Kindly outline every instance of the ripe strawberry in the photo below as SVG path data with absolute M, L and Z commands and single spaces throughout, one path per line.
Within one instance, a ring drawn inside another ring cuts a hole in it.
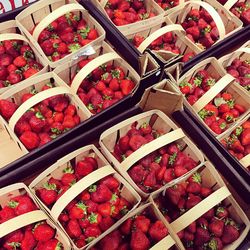
M 102 239 L 100 243 L 101 247 L 101 249 L 105 250 L 116 249 L 120 249 L 120 247 L 119 246 L 122 240 L 122 236 L 118 230 L 116 230 L 112 232 Z
M 138 231 L 139 230 L 143 232 L 143 233 L 147 233 L 149 229 L 150 224 L 150 220 L 146 217 L 141 215 L 138 215 L 135 219 L 133 223 L 133 227 Z
M 36 240 L 35 239 L 32 231 L 26 229 L 25 233 L 24 234 L 23 240 L 21 242 L 21 249 L 24 250 L 30 250 L 34 249 L 37 244 Z
M 201 196 L 205 198 L 211 194 L 212 192 L 213 191 L 209 188 L 203 187 L 201 187 L 201 193 L 200 191 Z
M 233 242 L 237 239 L 239 238 L 240 234 L 238 230 L 232 225 L 225 225 L 222 237 L 221 238 L 223 244 L 229 244 Z
M 87 213 L 87 208 L 85 204 L 81 202 L 79 202 L 76 204 L 70 209 L 69 214 L 70 219 L 82 219 Z
M 49 225 L 46 223 L 40 223 L 42 224 L 37 224 L 34 229 L 33 234 L 34 232 L 34 236 L 36 240 L 44 242 L 48 241 L 54 237 L 55 233 L 55 229 L 54 229 Z
M 208 231 L 209 230 L 203 229 L 205 228 L 198 227 L 195 235 L 195 243 L 194 241 L 195 246 L 202 246 L 202 245 L 210 240 L 210 235 Z
M 217 238 L 216 237 L 212 238 L 208 243 L 208 247 L 211 249 L 213 249 L 222 250 L 223 248 L 223 244 L 220 238 Z
M 130 137 L 129 145 L 132 150 L 135 151 L 145 144 L 147 143 L 144 137 L 143 137 L 139 135 L 134 135 Z
M 150 228 L 149 230 L 149 234 L 153 240 L 157 242 L 161 240 L 165 237 L 166 237 L 168 233 L 168 229 L 165 226 L 162 221 L 157 220 Z
M 27 70 L 23 72 L 23 75 L 25 79 L 26 79 L 34 75 L 39 72 L 39 70 L 35 68 L 28 68 Z
M 101 233 L 100 228 L 98 226 L 94 225 L 92 225 L 88 226 L 85 230 L 85 236 L 88 238 L 93 238 L 91 239 L 98 237 Z
M 229 214 L 227 209 L 223 207 L 218 207 L 216 211 L 216 217 L 219 217 L 217 218 L 222 219 L 223 217 L 223 219 L 228 217 Z
M 150 242 L 146 235 L 141 231 L 139 230 L 135 230 L 137 231 L 132 232 L 131 237 L 130 246 L 131 250 L 137 250 L 139 249 L 144 250 L 149 249 L 150 245 Z
M 116 191 L 120 185 L 119 181 L 114 177 L 112 176 L 106 176 L 108 177 L 104 177 L 100 182 L 100 184 L 106 185 L 111 191 Z
M 209 224 L 209 231 L 214 235 L 216 236 L 214 237 L 221 237 L 223 233 L 224 227 L 224 221 L 216 219 L 212 219 L 214 220 Z
M 43 185 L 43 188 L 38 189 L 37 192 L 38 195 L 43 202 L 47 206 L 49 206 L 55 203 L 57 199 L 58 194 L 57 193 L 56 188 L 56 184 L 49 184 L 48 182 Z
M 135 84 L 132 80 L 128 79 L 123 79 L 122 81 L 121 79 L 120 86 L 122 92 L 125 96 L 131 93 L 135 86 Z
M 151 170 L 145 178 L 144 180 L 144 184 L 146 187 L 153 188 L 156 186 L 156 172 Z
M 9 69 L 10 65 L 9 65 L 7 69 L 5 66 L 0 66 L 0 80 L 6 80 L 6 79 L 8 75 L 8 71 L 10 73 Z
M 63 250 L 63 246 L 62 243 L 61 243 L 56 239 L 50 239 L 49 241 L 45 242 L 45 244 L 43 246 L 43 250 Z
M 79 238 L 82 233 L 82 231 L 78 222 L 76 221 L 78 220 L 72 219 L 74 220 L 69 220 L 69 221 L 66 227 L 66 231 L 71 238 L 75 238 L 75 239 Z
M 75 169 L 75 174 L 79 179 L 85 176 L 94 171 L 94 168 L 92 164 L 91 163 L 84 160 L 83 161 L 79 161 L 76 166 Z
M 192 196 L 189 196 L 186 202 L 186 208 L 189 209 L 193 207 L 199 203 L 202 199 L 198 196 L 194 196 L 196 195 Z
M 139 183 L 143 181 L 146 176 L 146 172 L 143 167 L 142 165 L 136 165 L 129 169 L 128 173 L 135 183 Z
M 0 100 L 0 113 L 3 117 L 4 118 L 7 120 L 9 120 L 14 113 L 18 107 L 16 104 L 10 101 L 6 100 Z
M 6 206 L 4 206 L 0 211 L 0 223 L 4 223 L 6 221 L 15 217 L 16 216 L 13 208 Z
M 96 212 L 97 213 L 91 213 L 88 217 L 88 219 L 91 225 L 99 225 L 102 220 L 102 217 L 100 213 Z
M 46 40 L 44 41 L 40 44 L 40 45 L 45 54 L 45 55 L 50 56 L 54 53 L 55 49 L 54 50 L 53 44 L 50 40 Z
M 25 66 L 27 63 L 26 59 L 22 56 L 19 56 L 15 58 L 13 62 L 14 65 L 20 68 Z
M 20 138 L 20 140 L 28 150 L 32 150 L 38 147 L 40 142 L 40 139 L 36 133 L 30 131 L 26 131 L 20 136 L 19 140 Z
M 74 170 L 70 167 L 68 167 L 64 169 L 63 172 L 64 173 L 61 179 L 62 184 L 65 186 L 70 186 L 76 183 L 76 177 L 74 173 Z
M 101 184 L 97 186 L 96 185 L 92 185 L 89 190 L 90 193 L 91 191 L 91 198 L 93 202 L 99 203 L 103 203 L 109 201 L 112 197 L 112 193 L 108 187 L 105 185 Z
M 1 67 L 4 66 L 6 67 L 10 65 L 11 63 L 12 65 L 13 57 L 11 55 L 7 54 L 1 54 L 0 57 L 0 65 Z

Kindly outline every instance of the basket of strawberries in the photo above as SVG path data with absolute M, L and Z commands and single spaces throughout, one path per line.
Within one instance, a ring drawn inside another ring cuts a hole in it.
M 194 169 L 204 160 L 203 156 L 198 149 L 185 135 L 182 130 L 177 127 L 165 114 L 157 110 L 152 110 L 133 117 L 122 122 L 107 130 L 101 135 L 99 143 L 103 151 L 109 160 L 115 167 L 130 183 L 139 194 L 145 198 L 151 194 L 167 185 L 171 185 L 176 179 L 181 177 Z
M 52 0 L 48 1 L 43 0 L 36 3 L 22 11 L 16 18 L 17 23 L 22 31 L 39 51 L 49 65 L 53 68 L 68 61 L 75 57 L 86 53 L 86 49 L 97 46 L 104 40 L 105 32 L 101 26 L 94 20 L 82 6 L 75 1 L 59 0 L 56 1 Z
M 233 15 L 224 7 L 216 1 L 213 0 L 209 1 L 189 1 L 176 7 L 166 18 L 167 23 L 172 24 L 181 24 L 187 34 L 186 36 L 198 47 L 204 49 L 210 48 L 215 43 L 223 39 L 230 34 L 237 31 L 241 28 L 243 24 L 238 18 Z
M 15 184 L 1 189 L 0 196 L 1 209 L 0 212 L 0 246 L 2 250 L 15 249 L 36 249 L 40 250 L 57 249 L 70 249 L 70 245 L 69 241 L 62 231 L 56 227 L 56 226 L 42 210 L 38 210 L 37 202 L 33 199 L 31 193 L 25 185 L 21 183 Z
M 160 193 L 150 197 L 150 201 L 156 205 L 163 215 L 165 220 L 169 222 L 172 229 L 178 236 L 182 243 L 181 245 L 182 249 L 202 249 L 206 247 L 206 249 L 236 249 L 245 238 L 249 230 L 249 220 L 240 207 L 234 199 L 216 170 L 208 161 L 197 172 L 190 175 L 182 181 Z
M 88 111 L 89 115 L 96 114 L 109 107 L 130 94 L 139 86 L 140 77 L 133 68 L 116 53 L 106 44 L 104 42 L 102 49 L 98 50 L 95 55 L 76 61 L 72 64 L 66 64 L 59 67 L 54 71 L 57 74 L 69 85 L 72 92 L 77 95 L 80 103 L 81 101 Z
M 230 74 L 235 78 L 237 79 L 236 82 L 245 89 L 249 92 L 250 90 L 250 59 L 249 61 L 250 55 L 250 46 L 249 48 L 250 43 L 248 42 L 245 44 L 240 48 L 234 52 L 223 57 L 219 59 L 219 61 L 229 74 Z
M 0 94 L 7 90 L 12 86 L 23 81 L 23 80 L 35 75 L 39 73 L 44 73 L 49 69 L 45 61 L 32 44 L 23 36 L 18 33 L 20 33 L 15 21 L 8 21 L 0 24 Z
M 88 249 L 93 250 L 123 249 L 142 249 L 149 250 L 147 249 L 156 250 L 161 248 L 164 249 L 171 249 L 176 243 L 174 239 L 178 236 L 171 237 L 173 233 L 169 229 L 169 224 L 162 221 L 162 216 L 160 212 L 156 209 L 155 205 L 151 203 L 148 203 L 141 206 L 128 215 L 122 219 L 117 227 L 110 233 L 104 237 L 100 238 L 98 242 L 90 245 Z
M 70 239 L 74 249 L 83 249 L 87 247 L 89 243 L 97 238 L 101 235 L 110 232 L 124 215 L 135 208 L 140 203 L 140 197 L 119 174 L 118 175 L 93 144 L 79 149 L 63 157 L 33 180 L 29 187 L 42 205 L 46 210 L 65 232 Z
M 224 136 L 219 138 L 223 146 L 227 149 L 229 153 L 239 160 L 239 161 L 244 168 L 249 171 L 250 163 L 250 116 L 249 114 L 240 122 L 235 124 Z
M 243 24 L 247 26 L 248 25 L 250 24 L 250 11 L 249 0 L 231 0 L 225 1 L 220 0 L 219 2 L 224 5 L 224 7 L 228 10 L 229 10 L 237 17 L 242 20 Z
M 178 59 L 182 56 L 182 62 L 186 62 L 202 50 L 197 48 L 191 41 L 185 37 L 185 32 L 183 28 L 179 25 L 176 24 L 170 25 L 161 24 L 163 25 L 157 25 L 150 28 L 138 30 L 132 34 L 126 36 L 133 44 L 137 48 L 139 52 L 144 53 L 147 49 L 160 60 L 165 64 L 173 62 L 173 60 Z
M 174 1 L 170 0 L 154 0 L 164 11 L 166 15 L 172 12 L 176 6 L 177 6 L 184 3 L 186 1 L 184 0 L 172 0 Z
M 134 0 L 130 1 L 122 0 L 115 1 L 111 0 L 100 0 L 102 1 L 95 0 L 95 5 L 105 14 L 107 18 L 111 20 L 118 29 L 125 35 L 132 33 L 134 29 L 145 27 L 145 28 L 149 26 L 158 24 L 163 22 L 164 16 L 164 12 L 158 4 L 153 1 L 147 0 Z
M 52 72 L 34 77 L 34 79 L 26 80 L 23 84 L 4 93 L 0 97 L 0 112 L 2 121 L 10 131 L 15 132 L 15 139 L 19 142 L 21 147 L 26 152 L 33 150 L 47 143 L 76 126 L 82 121 L 86 120 L 89 116 L 86 109 L 82 104 L 78 102 L 75 96 L 70 91 L 63 81 Z

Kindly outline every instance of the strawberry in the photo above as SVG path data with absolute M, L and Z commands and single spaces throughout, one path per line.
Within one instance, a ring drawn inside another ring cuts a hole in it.
M 104 238 L 102 240 L 100 243 L 101 245 L 101 249 L 105 250 L 109 250 L 111 249 L 115 250 L 116 249 L 120 249 L 120 247 L 119 246 L 122 240 L 122 237 L 119 231 L 117 230 L 114 231 L 109 234 Z
M 6 54 L 1 54 L 0 57 L 0 64 L 1 68 L 3 66 L 7 67 L 8 66 L 12 63 L 13 59 L 14 58 L 10 55 Z
M 241 142 L 242 145 L 245 146 L 246 146 L 250 144 L 250 128 L 245 128 L 241 134 L 240 136 Z
M 134 151 L 135 151 L 145 144 L 146 144 L 146 142 L 145 138 L 139 135 L 134 135 L 130 137 L 129 144 L 130 148 Z
M 192 196 L 189 196 L 187 201 L 186 202 L 186 208 L 189 209 L 193 207 L 199 203 L 202 199 L 198 196 L 194 196 L 196 195 Z
M 98 226 L 94 225 L 92 225 L 88 226 L 85 230 L 85 236 L 88 238 L 93 238 L 91 239 L 98 237 L 101 233 L 100 228 Z
M 201 190 L 201 186 L 200 183 L 194 182 L 190 182 L 192 183 L 189 183 L 186 189 L 186 192 L 195 194 L 199 194 Z
M 109 229 L 115 222 L 115 220 L 109 216 L 107 217 L 103 217 L 99 225 L 99 227 L 101 230 L 103 232 Z
M 43 250 L 63 250 L 63 246 L 62 243 L 61 243 L 56 239 L 51 239 L 45 243 L 43 247 Z
M 151 170 L 145 178 L 144 183 L 145 186 L 149 188 L 154 188 L 156 184 L 156 172 Z
M 223 244 L 229 244 L 233 242 L 234 241 L 239 238 L 240 234 L 238 230 L 232 225 L 225 225 L 222 237 L 221 238 Z
M 57 194 L 58 196 L 56 189 L 56 184 L 49 184 L 48 182 L 43 185 L 43 188 L 38 189 L 37 192 L 38 195 L 43 202 L 47 206 L 49 206 L 55 203 L 57 199 Z
M 54 53 L 55 49 L 54 50 L 53 44 L 50 40 L 46 40 L 44 41 L 40 44 L 40 45 L 45 54 L 45 55 L 50 56 Z
M 221 237 L 223 233 L 224 225 L 224 221 L 216 219 L 214 219 L 209 225 L 209 231 L 216 237 Z
M 94 171 L 94 169 L 95 169 L 91 163 L 84 160 L 85 161 L 81 161 L 77 162 L 75 169 L 75 174 L 79 179 L 82 178 L 90 173 Z
M 97 186 L 96 185 L 92 185 L 89 190 L 90 193 L 91 191 L 91 197 L 92 201 L 96 202 L 97 203 L 103 203 L 109 201 L 112 197 L 112 193 L 108 187 L 105 185 L 101 184 Z
M 69 215 L 70 219 L 82 219 L 87 213 L 87 208 L 85 204 L 81 202 L 79 202 L 73 206 L 70 210 Z
M 32 231 L 30 230 L 26 230 L 24 234 L 23 240 L 21 242 L 21 249 L 24 250 L 31 250 L 35 248 L 36 244 L 37 243 L 35 239 Z
M 147 233 L 149 229 L 150 224 L 150 220 L 144 216 L 140 215 L 138 215 L 135 219 L 133 225 L 133 227 L 137 230 L 139 230 L 143 232 L 143 233 Z
M 201 187 L 201 191 L 200 192 L 201 196 L 205 198 L 211 194 L 212 192 L 213 191 L 209 188 L 203 187 Z
M 117 190 L 120 185 L 119 181 L 114 177 L 112 176 L 106 176 L 108 177 L 104 177 L 100 182 L 100 184 L 106 185 L 111 191 L 113 191 Z
M 220 238 L 217 238 L 215 237 L 211 239 L 208 243 L 208 245 L 209 249 L 213 249 L 222 250 L 223 248 L 223 244 Z
M 142 165 L 136 165 L 129 169 L 128 174 L 130 175 L 134 182 L 139 183 L 143 181 L 146 176 L 146 172 L 143 167 Z
M 15 66 L 20 68 L 25 66 L 27 63 L 26 59 L 22 56 L 19 56 L 14 59 L 13 63 Z
M 179 177 L 187 173 L 188 171 L 186 168 L 181 165 L 176 165 L 174 168 L 174 173 L 176 177 Z
M 8 70 L 7 69 L 5 66 L 0 66 L 0 80 L 6 80 L 7 76 L 8 76 L 8 72 L 10 73 L 9 70 L 10 64 L 8 67 Z M 12 70 L 11 72 L 13 72 Z
M 27 70 L 23 72 L 23 75 L 25 79 L 26 79 L 34 75 L 39 72 L 39 70 L 35 68 L 28 68 Z
M 195 235 L 195 240 L 194 242 L 195 246 L 202 246 L 202 245 L 210 240 L 210 236 L 208 230 L 205 229 L 201 227 L 198 227 Z
M 14 209 L 8 206 L 3 207 L 0 211 L 0 223 L 2 223 L 6 221 L 15 217 L 16 216 L 15 213 Z
M 91 213 L 88 217 L 88 219 L 91 225 L 96 225 L 100 224 L 101 220 L 102 222 L 102 218 L 101 214 L 96 212 L 97 213 Z
M 185 53 L 182 58 L 182 62 L 185 63 L 192 59 L 195 55 L 193 52 L 188 52 L 190 53 Z
M 10 101 L 6 100 L 0 100 L 0 113 L 3 117 L 4 118 L 7 120 L 9 120 L 14 113 L 18 107 L 16 104 Z
M 135 83 L 129 79 L 123 79 L 122 81 L 121 79 L 120 86 L 122 92 L 125 96 L 131 93 L 135 86 Z
M 216 217 L 220 218 L 218 219 L 222 218 L 223 218 L 223 219 L 228 217 L 228 213 L 229 214 L 227 209 L 223 207 L 218 207 L 216 211 Z
M 7 81 L 12 85 L 17 83 L 21 81 L 22 79 L 22 74 L 18 71 L 14 71 L 16 72 L 11 72 L 7 78 Z
M 40 223 L 42 224 L 37 224 L 35 227 L 33 232 L 34 234 L 35 239 L 39 241 L 45 242 L 53 238 L 55 234 L 55 230 L 49 225 L 46 223 Z
M 36 133 L 30 131 L 26 131 L 20 136 L 19 140 L 20 138 L 20 140 L 28 150 L 32 150 L 38 147 L 40 142 L 40 139 Z
M 157 220 L 150 228 L 149 230 L 149 234 L 152 239 L 157 242 L 161 240 L 165 237 L 166 237 L 168 233 L 168 229 L 165 226 L 162 221 Z
M 71 238 L 73 238 L 77 239 L 82 233 L 82 231 L 77 220 L 73 219 L 71 221 L 70 219 L 66 227 L 66 231 Z
M 65 186 L 70 186 L 76 183 L 76 177 L 74 173 L 74 170 L 70 167 L 68 167 L 64 169 L 63 172 L 64 173 L 61 179 L 62 184 Z
M 33 132 L 37 133 L 41 132 L 44 127 L 46 123 L 45 124 L 45 120 L 43 116 L 40 112 L 38 112 L 33 116 L 31 117 L 29 121 L 29 125 L 30 125 L 33 131 Z
M 150 245 L 150 242 L 146 235 L 141 231 L 139 230 L 135 230 L 137 231 L 132 232 L 131 237 L 130 246 L 131 250 L 139 250 L 137 249 L 144 250 L 149 249 Z
M 198 27 L 199 26 L 196 26 L 192 27 L 186 29 L 187 34 L 190 34 L 193 38 L 195 40 L 199 39 L 200 35 L 200 31 Z

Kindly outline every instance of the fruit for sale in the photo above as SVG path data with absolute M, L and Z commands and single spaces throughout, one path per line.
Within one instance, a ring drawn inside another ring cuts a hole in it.
M 242 158 L 250 153 L 250 121 L 249 119 L 243 123 L 242 124 L 242 125 L 237 126 L 231 134 L 225 138 L 221 140 L 222 145 L 235 157 L 239 160 L 243 159 Z
M 179 5 L 179 0 L 155 0 L 155 1 L 162 9 L 166 11 Z
M 126 78 L 126 73 L 122 67 L 113 65 L 109 62 L 108 64 L 102 65 L 92 71 L 87 78 L 84 79 L 78 89 L 77 93 L 82 102 L 84 103 L 90 112 L 94 114 L 98 113 L 114 104 L 124 97 L 128 95 L 132 92 L 135 87 L 135 82 L 127 76 Z M 78 63 L 77 71 L 84 67 L 92 59 L 84 59 Z
M 18 121 L 15 126 L 15 132 L 20 140 L 29 151 L 37 148 L 49 142 L 63 133 L 66 132 L 76 126 L 80 123 L 80 118 L 77 113 L 75 105 L 70 103 L 69 96 L 61 94 L 46 99 L 37 104 L 27 111 L 22 116 Z M 0 100 L 0 114 L 8 121 L 14 113 L 18 107 L 18 105 L 9 100 L 4 100 Z M 22 95 L 20 99 L 22 103 L 26 101 L 38 92 L 34 89 L 29 92 Z M 55 86 L 49 83 L 42 88 L 42 91 L 49 89 Z
M 131 249 L 135 250 L 140 249 L 146 250 L 149 249 L 168 235 L 168 230 L 161 220 L 157 219 L 150 206 L 145 209 L 145 210 L 132 217 L 127 219 L 122 225 L 112 232 L 105 237 L 94 246 L 94 249 L 98 250 L 100 249 L 104 250 L 113 249 Z
M 121 0 L 115 1 L 109 0 L 106 5 L 105 8 L 106 13 L 116 26 L 121 26 L 126 25 L 137 22 L 139 21 L 148 19 L 155 16 L 157 14 L 150 10 L 148 11 L 144 0 L 134 0 L 127 2 L 129 1 Z
M 173 142 L 149 154 L 130 167 L 128 173 L 137 186 L 144 192 L 149 193 L 159 189 L 160 187 L 185 174 L 198 165 L 198 163 L 189 156 L 183 152 L 181 148 L 177 143 Z M 117 160 L 121 162 L 132 153 L 147 143 L 162 135 L 159 131 L 156 131 L 147 123 L 142 124 L 140 128 L 136 128 L 136 122 L 131 127 L 127 134 L 120 138 L 118 142 L 115 146 L 113 154 Z
M 206 124 L 214 133 L 219 134 L 223 133 L 228 127 L 231 123 L 235 122 L 239 117 L 241 115 L 245 113 L 246 109 L 243 105 L 238 104 L 237 100 L 234 99 L 233 95 L 226 91 L 222 91 L 221 93 L 217 95 L 214 99 L 201 110 L 198 113 L 202 120 L 203 119 Z
M 236 82 L 249 91 L 250 89 L 250 61 L 248 60 L 242 60 L 238 58 L 237 58 L 232 61 L 231 65 L 227 66 L 226 68 L 227 72 L 237 79 Z
M 246 2 L 248 1 L 237 1 L 230 10 L 232 13 L 243 21 L 244 25 L 246 25 L 250 24 L 250 8 L 249 3 Z
M 18 249 L 27 250 L 37 249 L 40 250 L 50 250 L 54 249 L 63 250 L 64 248 L 62 243 L 58 241 L 55 237 L 56 230 L 49 225 L 46 221 L 41 221 L 41 222 L 29 225 L 15 231 L 7 235 L 1 239 L 0 245 L 1 249 L 6 250 Z
M 5 40 L 0 42 L 0 88 L 11 86 L 20 82 L 26 79 L 39 72 L 43 67 L 36 59 L 34 52 L 31 47 L 21 40 Z
M 222 249 L 227 245 L 232 243 L 239 238 L 241 226 L 236 223 L 230 216 L 229 210 L 221 203 L 205 213 L 198 219 L 192 223 L 182 231 L 178 232 L 178 235 L 186 249 L 202 249 L 206 247 L 208 249 Z M 212 193 L 213 189 L 203 184 L 203 179 L 197 171 L 185 181 L 167 189 L 165 195 L 161 194 L 155 199 L 155 202 L 166 219 L 171 223 L 200 202 Z
M 76 52 L 76 51 L 93 41 L 97 39 L 99 36 L 97 29 L 91 27 L 85 20 L 81 18 L 76 14 L 69 12 L 55 20 L 44 29 L 40 34 L 38 38 L 38 42 L 48 59 L 53 62 L 57 61 L 72 53 Z M 30 33 L 32 34 L 34 29 Z
M 216 24 L 213 20 L 209 13 L 203 8 L 198 9 L 194 8 L 192 8 L 188 13 L 185 19 L 181 24 L 182 26 L 185 30 L 189 39 L 200 46 L 206 49 L 210 47 L 219 39 L 219 35 L 218 30 Z

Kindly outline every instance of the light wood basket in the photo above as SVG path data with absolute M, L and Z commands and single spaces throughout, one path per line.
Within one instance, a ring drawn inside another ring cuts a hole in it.
M 21 142 L 17 136 L 13 133 L 15 126 L 18 121 L 26 111 L 47 98 L 61 94 L 66 94 L 69 98 L 71 104 L 75 105 L 76 109 L 81 121 L 87 120 L 90 116 L 81 102 L 80 104 L 74 94 L 72 94 L 69 88 L 65 86 L 64 87 L 65 83 L 56 75 L 52 72 L 34 77 L 34 78 L 23 81 L 23 84 L 11 89 L 0 95 L 0 99 L 5 99 L 11 101 L 15 103 L 19 106 L 12 116 L 9 121 L 5 121 L 1 115 L 0 120 L 8 130 L 11 135 L 12 135 L 14 140 L 17 141 L 21 148 L 24 152 L 28 152 L 24 145 Z M 28 93 L 35 88 L 38 93 L 23 103 L 21 105 L 21 98 L 23 94 Z M 56 87 L 42 91 L 41 90 L 44 85 L 48 83 L 52 82 Z
M 162 23 L 164 18 L 164 12 L 160 6 L 155 2 L 150 0 L 144 0 L 146 11 L 147 9 L 147 12 L 151 11 L 155 13 L 157 15 L 156 16 L 151 18 L 126 25 L 120 26 L 116 26 L 118 30 L 126 36 L 128 34 L 130 34 L 139 28 L 143 28 L 144 26 L 144 29 L 150 26 Z M 94 3 L 105 16 L 112 22 L 111 20 L 104 9 L 108 1 L 109 0 L 103 0 L 99 1 L 97 0 L 93 0 Z
M 127 171 L 138 161 L 149 154 L 162 147 L 172 142 L 176 141 L 180 144 L 182 148 L 185 148 L 184 152 L 196 161 L 202 163 L 204 160 L 202 153 L 198 149 L 185 135 L 182 130 L 175 125 L 165 114 L 158 110 L 153 110 L 137 115 L 122 122 L 116 125 L 102 133 L 100 137 L 99 143 L 103 152 L 106 156 L 109 161 L 113 164 L 116 169 L 132 186 L 141 196 L 145 198 L 149 196 L 150 193 L 145 193 L 137 186 L 129 175 Z M 124 136 L 131 127 L 134 122 L 138 122 L 136 127 L 139 128 L 145 122 L 150 124 L 153 129 L 160 130 L 164 134 L 156 139 L 144 145 L 140 148 L 134 152 L 122 162 L 120 162 L 114 157 L 112 153 L 116 143 L 120 137 Z M 169 186 L 176 182 L 177 179 L 165 185 Z
M 73 63 L 69 62 L 56 68 L 53 73 L 57 74 L 65 83 L 65 86 L 70 87 L 71 92 L 76 95 L 77 100 L 85 107 L 85 109 L 89 116 L 93 115 L 82 102 L 80 98 L 77 95 L 78 90 L 82 82 L 93 70 L 106 63 L 111 62 L 115 66 L 121 67 L 124 71 L 126 76 L 131 78 L 136 85 L 133 92 L 139 87 L 140 77 L 136 71 L 123 59 L 115 52 L 113 50 L 108 44 L 104 43 L 103 42 L 103 46 L 93 55 L 89 57 L 94 59 L 87 64 L 76 74 L 77 64 L 80 60 L 74 61 Z
M 67 62 L 77 56 L 83 55 L 88 52 L 89 48 L 93 48 L 98 47 L 100 43 L 104 40 L 105 36 L 105 32 L 101 25 L 95 21 L 85 9 L 79 4 L 74 0 L 42 0 L 24 9 L 21 13 L 16 16 L 16 19 L 18 26 L 21 30 L 27 37 L 30 41 L 37 49 L 51 68 L 54 68 Z M 50 62 L 40 46 L 37 41 L 40 34 L 50 23 L 68 12 L 73 12 L 85 20 L 91 28 L 97 29 L 99 37 L 88 44 L 82 47 L 77 51 L 68 55 L 61 59 L 55 62 Z M 31 36 L 30 32 L 35 26 L 37 25 L 33 32 Z
M 132 187 L 108 164 L 106 160 L 101 154 L 95 147 L 94 145 L 89 145 L 73 152 L 67 155 L 59 160 L 33 180 L 29 187 L 35 196 L 35 189 L 42 186 L 51 176 L 58 179 L 63 175 L 62 170 L 70 164 L 70 160 L 74 159 L 74 157 L 76 162 L 83 157 L 88 155 L 95 156 L 96 159 L 98 159 L 98 169 L 89 174 L 80 180 L 64 193 L 56 202 L 50 209 L 36 196 L 40 204 L 45 208 L 49 215 L 53 218 L 68 237 L 70 238 L 58 219 L 59 215 L 72 200 L 91 185 L 96 182 L 109 175 L 113 175 L 119 181 L 122 188 L 121 192 L 121 196 L 125 198 L 129 201 L 134 205 L 131 211 L 138 206 L 141 200 L 140 196 L 136 193 Z M 118 221 L 101 235 L 105 235 L 112 231 L 116 226 L 120 222 Z M 72 239 L 70 239 L 73 249 L 79 249 L 74 243 Z M 80 249 L 85 249 L 88 245 L 87 245 Z
M 164 238 L 160 241 L 151 247 L 149 250 L 157 250 L 162 249 L 166 250 L 169 249 L 175 245 L 178 246 L 178 243 L 181 244 L 175 232 L 169 227 L 169 223 L 165 221 L 162 220 L 162 218 L 163 216 L 153 203 L 147 203 L 142 205 L 136 209 L 131 213 L 123 217 L 119 222 L 116 227 L 112 231 L 116 230 L 117 229 L 128 219 L 140 214 L 147 209 L 152 209 L 155 219 L 161 220 L 163 221 L 164 225 L 165 225 L 169 232 L 169 234 Z M 92 243 L 87 249 L 88 250 L 90 249 L 99 243 L 107 234 L 98 239 L 98 240 Z
M 132 33 L 125 36 L 129 39 L 133 39 L 133 37 L 137 34 L 138 34 L 146 38 L 137 49 L 138 49 L 140 53 L 144 53 L 145 51 L 152 42 L 161 36 L 168 32 L 172 32 L 176 37 L 177 39 L 175 44 L 180 50 L 182 55 L 183 54 L 193 52 L 196 54 L 200 53 L 202 50 L 195 46 L 193 42 L 184 35 L 186 35 L 185 31 L 182 27 L 181 25 L 175 24 L 166 25 L 162 23 L 149 28 L 147 26 L 146 30 L 145 27 L 136 30 Z M 180 55 L 170 52 L 172 51 L 160 50 L 150 50 L 154 55 L 166 65 L 172 63 L 180 58 Z
M 63 244 L 64 249 L 71 249 L 71 247 L 68 239 L 64 233 L 56 226 L 42 210 L 35 210 L 18 216 L 11 219 L 1 224 L 0 225 L 0 238 L 1 238 L 15 231 L 31 224 L 43 221 L 46 221 L 48 225 L 49 225 L 56 230 L 56 234 L 55 238 Z M 23 191 L 25 191 L 38 207 L 39 209 L 39 206 L 37 202 L 33 197 L 27 186 L 22 183 L 18 183 L 11 185 L 4 188 L 0 189 L 0 200 L 1 206 L 7 205 L 8 201 L 13 197 L 20 195 L 24 193 Z
M 178 6 L 176 6 L 174 10 L 170 14 L 166 16 L 166 22 L 170 24 L 181 23 L 184 21 L 189 11 L 194 8 L 201 9 L 199 8 L 204 8 L 211 16 L 216 24 L 216 25 L 218 29 L 219 37 L 218 41 L 216 41 L 216 43 L 224 39 L 224 38 L 241 29 L 243 25 L 242 21 L 235 16 L 223 6 L 215 0 L 211 0 L 201 1 L 192 0 L 184 3 Z M 199 49 L 202 48 L 195 44 Z
M 250 223 L 246 215 L 232 196 L 219 174 L 215 168 L 210 162 L 206 162 L 199 170 L 202 178 L 202 183 L 207 187 L 211 187 L 214 191 L 213 193 L 204 199 L 194 207 L 190 209 L 174 221 L 170 223 L 170 226 L 175 233 L 177 233 L 184 229 L 194 221 L 199 218 L 208 211 L 221 202 L 229 211 L 230 215 L 236 222 L 240 224 L 244 224 L 245 228 L 243 229 L 239 238 L 235 241 L 222 249 L 229 250 L 233 250 L 237 248 L 246 237 L 250 228 Z M 149 201 L 155 204 L 154 199 L 161 193 L 155 194 L 149 197 Z M 179 249 L 185 249 L 182 244 Z M 166 220 L 163 216 L 162 221 Z M 184 179 L 188 179 L 189 175 Z M 163 193 L 164 196 L 164 190 Z
M 48 71 L 48 65 L 41 55 L 40 55 L 38 51 L 33 44 L 28 41 L 25 36 L 23 36 L 17 26 L 17 24 L 15 20 L 10 20 L 12 21 L 8 21 L 0 23 L 0 41 L 2 41 L 12 39 L 21 40 L 25 43 L 23 44 L 28 44 L 32 49 L 34 53 L 35 56 L 35 60 L 40 63 L 43 67 L 39 72 L 32 76 L 33 77 L 40 74 L 44 73 Z M 16 86 L 16 84 L 14 85 L 0 89 L 0 94 L 13 87 L 14 86 Z M 17 84 L 22 84 L 22 81 L 18 83 Z
M 233 131 L 238 127 L 240 126 L 245 122 L 250 119 L 250 114 L 248 111 L 248 113 L 245 117 L 245 118 L 240 121 L 236 122 L 224 135 L 220 136 L 219 136 L 216 138 L 220 141 L 230 136 Z M 245 156 L 240 160 L 238 160 L 240 163 L 244 168 L 248 168 L 250 165 L 250 154 L 249 154 Z

